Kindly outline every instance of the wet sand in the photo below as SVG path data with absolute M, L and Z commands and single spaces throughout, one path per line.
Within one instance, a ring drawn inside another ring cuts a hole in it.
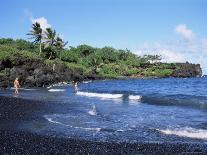
M 0 154 L 160 154 L 207 154 L 207 144 L 201 143 L 152 143 L 148 142 L 138 143 L 125 143 L 123 142 L 119 143 L 90 141 L 79 139 L 79 136 L 75 139 L 55 137 L 50 136 L 46 135 L 40 135 L 26 131 L 19 130 L 18 128 L 15 128 L 15 124 L 12 122 L 17 122 L 34 120 L 38 120 L 42 119 L 41 115 L 51 113 L 58 110 L 58 108 L 55 104 L 49 103 L 45 103 L 37 101 L 28 100 L 16 98 L 0 96 Z

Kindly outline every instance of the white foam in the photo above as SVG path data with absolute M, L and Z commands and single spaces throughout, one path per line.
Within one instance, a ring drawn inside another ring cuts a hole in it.
M 123 96 L 123 94 L 108 94 L 100 93 L 96 93 L 82 92 L 79 91 L 75 94 L 82 96 L 92 97 L 96 97 L 104 99 L 113 99 L 122 98 Z
M 46 88 L 49 89 L 53 87 L 52 85 L 51 85 Z
M 173 129 L 168 129 L 164 130 L 156 129 L 159 131 L 165 134 L 170 135 L 176 135 L 182 137 L 186 137 L 200 139 L 207 139 L 207 130 L 200 129 L 196 129 L 187 127 L 185 128 L 178 128 L 171 130 Z
M 34 89 L 22 88 L 18 88 L 18 89 L 22 90 L 26 90 L 31 91 L 36 89 Z M 10 88 L 13 90 L 17 88 L 12 87 Z
M 49 89 L 56 86 L 63 86 L 70 85 L 66 82 L 58 82 L 60 83 L 53 84 L 47 87 Z
M 97 132 L 101 131 L 101 128 L 90 128 L 78 127 L 74 127 L 72 128 L 81 129 L 93 131 L 97 131 Z
M 94 106 L 92 107 L 94 108 L 87 113 L 93 116 L 97 115 L 96 107 Z
M 93 131 L 97 131 L 97 132 L 101 131 L 101 128 L 93 128 L 81 127 L 73 126 L 61 123 L 62 122 L 55 121 L 51 118 L 46 115 L 45 114 L 45 118 L 50 122 L 55 124 L 59 124 L 60 125 L 69 127 L 77 129 L 89 130 Z
M 64 89 L 50 89 L 47 91 L 54 92 L 62 92 L 66 90 Z
M 138 95 L 129 95 L 129 100 L 139 100 L 143 97 L 142 96 Z
M 93 81 L 91 80 L 87 81 L 83 81 L 83 83 L 89 83 Z
M 88 114 L 94 116 L 98 114 L 92 110 L 91 109 L 88 113 Z
M 65 125 L 57 121 L 55 121 L 51 118 L 45 117 L 49 122 L 57 124 L 63 125 Z

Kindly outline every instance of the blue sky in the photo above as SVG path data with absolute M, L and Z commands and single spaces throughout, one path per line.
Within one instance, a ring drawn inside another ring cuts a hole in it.
M 1 22 L 0 37 L 22 38 L 27 39 L 26 33 L 30 30 L 32 22 L 39 21 L 42 25 L 42 27 L 51 27 L 56 29 L 64 39 L 68 41 L 70 46 L 76 46 L 80 44 L 89 44 L 96 47 L 111 46 L 118 48 L 126 49 L 127 48 L 140 55 L 147 54 L 161 54 L 163 57 L 163 61 L 172 62 L 188 61 L 194 63 L 201 63 L 204 73 L 207 73 L 207 22 L 206 18 L 207 12 L 207 0 L 34 0 L 1 0 L 0 11 L 1 14 L 0 19 Z

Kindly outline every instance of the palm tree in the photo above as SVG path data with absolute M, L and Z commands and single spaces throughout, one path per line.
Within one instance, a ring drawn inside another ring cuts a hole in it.
M 50 50 L 50 54 L 49 59 L 53 58 L 52 57 L 53 52 L 52 49 L 54 45 L 55 47 L 56 39 L 56 31 L 51 29 L 52 28 L 46 28 L 44 40 L 46 41 L 44 41 L 45 45 L 45 48 L 50 48 L 48 47 L 52 48 Z
M 32 24 L 32 30 L 26 35 L 30 35 L 33 36 L 29 39 L 35 39 L 34 42 L 35 43 L 39 43 L 39 55 L 41 55 L 42 51 L 42 46 L 41 48 L 42 44 L 42 40 L 43 36 L 42 29 L 39 23 L 37 22 L 36 22 Z
M 44 41 L 45 45 L 45 48 L 48 48 L 50 46 L 54 46 L 56 41 L 56 31 L 51 29 L 52 28 L 46 28 L 44 40 L 46 41 Z
M 60 53 L 60 61 L 61 59 L 61 50 L 63 50 L 63 49 L 66 45 L 68 42 L 64 42 L 64 40 L 58 36 L 57 35 L 55 46 L 60 50 L 59 55 Z

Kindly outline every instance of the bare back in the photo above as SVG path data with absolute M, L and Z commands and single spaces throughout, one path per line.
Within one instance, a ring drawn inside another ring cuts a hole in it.
M 16 80 L 14 82 L 14 87 L 19 87 L 19 82 L 20 81 Z

